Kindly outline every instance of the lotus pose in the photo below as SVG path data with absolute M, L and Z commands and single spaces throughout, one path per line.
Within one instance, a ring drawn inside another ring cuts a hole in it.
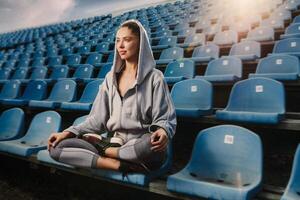
M 175 133 L 176 129 L 176 116 L 174 107 L 168 88 L 161 71 L 155 69 L 155 63 L 146 31 L 138 21 L 130 20 L 121 25 L 116 34 L 115 51 L 115 57 L 111 71 L 106 75 L 105 79 L 100 88 L 89 115 L 85 121 L 77 126 L 72 126 L 68 128 L 61 133 L 52 133 L 48 140 L 48 149 L 52 158 L 58 161 L 79 167 L 92 168 L 98 168 L 116 170 L 126 173 L 131 172 L 147 172 L 158 169 L 165 162 L 168 143 Z M 108 133 L 108 137 L 104 137 L 100 134 Z

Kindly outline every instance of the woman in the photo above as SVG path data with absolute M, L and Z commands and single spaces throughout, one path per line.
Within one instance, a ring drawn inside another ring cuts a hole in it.
M 60 133 L 53 133 L 48 140 L 48 147 L 51 157 L 58 161 L 80 167 L 102 168 L 105 169 L 118 170 L 125 173 L 134 171 L 145 172 L 157 169 L 164 163 L 168 143 L 175 133 L 176 127 L 176 116 L 174 108 L 167 85 L 164 81 L 163 75 L 159 70 L 155 69 L 155 63 L 147 35 L 142 25 L 138 21 L 130 20 L 121 25 L 117 33 L 115 45 L 115 56 L 112 69 L 107 75 L 103 83 L 100 88 L 88 118 L 82 123 L 77 126 L 72 126 Z M 105 132 L 112 133 L 114 137 L 104 138 L 99 135 Z

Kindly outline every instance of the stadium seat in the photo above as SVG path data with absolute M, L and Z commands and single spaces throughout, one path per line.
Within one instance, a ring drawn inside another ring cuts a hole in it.
M 299 38 L 300 36 L 300 23 L 297 23 L 289 25 L 285 30 L 285 33 L 279 37 L 282 39 L 291 38 Z
M 68 79 L 69 79 L 73 80 L 77 82 L 81 81 L 88 80 L 92 77 L 94 68 L 92 65 L 86 64 L 79 64 L 76 69 L 75 72 L 71 78 L 59 78 L 59 80 Z
M 7 81 L 10 75 L 11 71 L 10 69 L 0 69 L 0 83 L 3 83 Z
M 261 124 L 276 124 L 280 122 L 284 117 L 285 111 L 285 92 L 283 84 L 275 80 L 267 78 L 250 78 L 252 79 L 243 80 L 236 83 L 232 88 L 228 103 L 225 109 L 216 111 L 216 118 L 220 120 L 241 122 Z
M 195 48 L 192 55 L 191 59 L 195 61 L 196 63 L 201 62 L 208 62 L 219 57 L 220 50 L 219 46 L 218 46 L 214 44 L 208 44 L 203 46 L 197 47 Z
M 61 65 L 62 63 L 62 57 L 60 56 L 56 56 L 58 57 L 49 57 L 48 60 L 48 64 L 46 64 L 50 67 L 56 66 L 57 65 Z
M 44 81 L 48 82 L 46 83 L 54 82 L 58 80 L 63 78 L 67 78 L 69 73 L 69 67 L 65 65 L 56 65 L 56 66 L 52 68 L 52 71 L 50 75 L 49 79 L 44 79 Z
M 10 80 L 6 82 L 5 82 L 1 90 L 0 95 L 0 101 L 4 99 L 10 99 L 17 98 L 20 94 L 20 90 L 21 82 L 18 80 Z
M 192 196 L 210 199 L 235 200 L 247 200 L 251 199 L 260 191 L 262 183 L 263 163 L 263 154 L 262 143 L 258 135 L 247 129 L 238 126 L 230 125 L 221 125 L 202 130 L 198 134 L 193 147 L 191 158 L 186 166 L 180 171 L 168 177 L 167 182 L 167 190 L 174 192 L 181 193 Z
M 180 81 L 185 79 L 192 78 L 195 76 L 195 62 L 189 59 L 184 59 L 179 61 L 174 61 L 168 64 L 164 73 L 164 78 L 168 84 L 173 84 Z
M 260 43 L 253 41 L 244 41 L 233 45 L 230 51 L 229 55 L 238 57 L 243 61 L 255 60 L 261 57 L 261 48 Z
M 214 37 L 214 38 L 212 42 L 217 45 L 230 45 L 234 44 L 238 42 L 238 35 L 236 31 L 232 30 L 225 30 L 227 31 L 218 32 Z
M 193 34 L 189 35 L 185 38 L 184 43 L 176 45 L 183 48 L 185 48 L 199 46 L 204 45 L 206 40 L 205 35 L 200 33 L 201 34 Z
M 74 101 L 76 97 L 76 93 L 77 91 L 76 86 L 76 82 L 72 80 L 61 80 L 56 83 L 51 91 L 50 95 L 47 99 L 43 100 L 30 100 L 29 103 L 29 107 L 43 108 L 47 108 L 52 109 L 59 107 L 62 102 L 67 102 Z
M 175 36 L 165 36 L 167 37 L 162 37 L 159 41 L 158 45 L 156 46 L 152 46 L 152 50 L 164 49 L 176 46 L 177 42 L 177 37 Z
M 112 64 L 113 63 L 107 63 L 109 64 L 102 65 L 102 66 L 99 71 L 97 77 L 95 78 L 84 79 L 85 84 L 86 83 L 96 80 L 101 80 L 103 81 L 107 73 L 111 70 Z
M 57 112 L 53 111 L 46 111 L 36 115 L 32 120 L 28 129 L 25 135 L 21 138 L 15 140 L 3 141 L 0 142 L 0 151 L 5 153 L 12 154 L 24 157 L 27 157 L 43 149 L 46 149 L 47 145 L 47 140 L 51 133 L 60 131 L 61 121 L 61 116 Z
M 41 57 L 36 57 L 38 58 L 34 58 L 34 60 L 32 62 L 31 66 L 34 67 L 43 67 L 44 66 L 45 58 Z
M 23 59 L 19 60 L 17 65 L 16 68 L 27 68 L 29 66 L 30 60 L 31 59 Z
M 1 103 L 7 105 L 23 106 L 28 104 L 29 100 L 41 100 L 45 98 L 47 93 L 47 85 L 45 81 L 41 80 L 33 80 L 28 83 L 26 88 L 22 96 L 18 98 L 12 98 L 2 99 Z
M 85 45 L 80 47 L 79 46 L 77 53 L 80 54 L 86 54 L 90 53 L 91 50 L 91 46 L 89 45 Z
M 64 56 L 68 56 L 73 54 L 73 48 L 71 47 L 66 47 L 61 50 L 61 55 Z
M 107 42 L 101 42 L 101 43 L 97 45 L 95 51 L 101 53 L 106 53 L 106 55 L 109 51 L 110 53 L 109 48 L 109 43 Z
M 156 60 L 156 64 L 160 65 L 161 64 L 168 64 L 168 63 L 173 61 L 177 59 L 182 59 L 184 55 L 184 50 L 182 48 L 176 47 L 171 47 L 173 48 L 164 49 L 161 54 L 159 58 L 159 60 Z
M 99 67 L 101 64 L 103 55 L 98 53 L 92 53 L 90 54 L 89 54 L 87 58 L 86 63 L 87 64 L 93 65 L 95 67 Z
M 260 26 L 268 26 L 273 28 L 274 29 L 284 29 L 284 20 L 280 18 L 273 18 L 269 17 L 268 19 L 265 19 L 261 21 Z
M 225 56 L 227 57 L 222 57 L 218 59 L 210 61 L 206 69 L 204 76 L 197 76 L 194 78 L 199 78 L 207 80 L 207 81 L 216 82 L 236 81 L 242 78 L 242 62 L 239 58 L 231 56 Z
M 37 68 L 33 68 L 33 70 L 29 78 L 30 79 L 20 79 L 21 83 L 22 82 L 28 83 L 31 80 L 45 79 L 47 74 L 48 68 L 46 67 L 41 67 Z
M 11 78 L 11 80 L 15 80 L 26 79 L 27 77 L 28 72 L 28 68 L 19 68 L 15 70 Z
M 19 108 L 11 108 L 13 109 L 6 110 L 1 113 L 0 120 L 0 141 L 12 140 L 21 137 L 24 132 L 25 125 L 25 121 L 24 118 L 25 118 L 23 110 Z
M 249 74 L 249 77 L 265 77 L 274 79 L 282 81 L 291 80 L 295 80 L 299 79 L 300 70 L 299 59 L 295 56 L 280 54 L 274 54 L 272 55 L 264 58 L 259 61 L 258 65 L 254 74 L 252 73 Z
M 89 111 L 91 108 L 95 98 L 99 90 L 100 85 L 102 84 L 103 80 L 96 80 L 87 84 L 80 99 L 78 101 L 74 102 L 63 102 L 60 107 L 62 109 L 66 110 L 85 111 Z
M 289 181 L 287 186 L 282 197 L 281 196 L 281 200 L 298 200 L 300 197 L 299 191 L 300 183 L 300 161 L 300 144 L 298 144 L 294 158 L 293 165 Z
M 294 55 L 298 57 L 300 57 L 300 38 L 287 38 L 282 40 L 276 41 L 273 50 L 273 54 L 281 53 L 285 54 Z
M 70 165 L 55 161 L 55 160 L 50 157 L 49 152 L 48 150 L 42 150 L 38 152 L 37 157 L 38 160 L 44 163 L 52 164 L 62 166 L 69 168 L 73 168 L 74 169 L 75 167 Z M 88 116 L 89 115 L 85 115 L 81 117 L 79 117 L 74 121 L 73 125 L 77 125 L 85 121 L 85 120 Z
M 274 29 L 271 27 L 265 26 L 261 26 L 249 31 L 247 35 L 247 38 L 241 40 L 244 41 L 255 41 L 259 42 L 266 41 L 273 41 L 274 39 Z
M 193 117 L 195 118 L 203 116 L 212 114 L 213 110 L 212 108 L 213 98 L 213 91 L 212 84 L 206 80 L 198 79 L 190 79 L 188 80 L 184 80 L 179 82 L 174 85 L 171 91 L 171 96 L 173 100 L 176 111 L 176 115 L 182 117 Z
M 66 64 L 70 66 L 74 66 L 72 67 L 78 66 L 79 63 L 80 65 L 81 60 L 81 56 L 79 55 L 73 54 L 68 56 L 67 55 L 67 59 Z

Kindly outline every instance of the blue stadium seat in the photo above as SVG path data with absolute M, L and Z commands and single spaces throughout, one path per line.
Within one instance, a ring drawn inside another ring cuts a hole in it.
M 110 43 L 106 42 L 101 42 L 101 43 L 97 45 L 95 51 L 98 52 L 102 53 L 106 53 L 110 52 L 109 49 L 109 47 Z
M 203 46 L 197 47 L 195 48 L 193 52 L 192 57 L 191 59 L 195 61 L 196 63 L 201 62 L 208 62 L 214 59 L 215 59 L 219 58 L 220 50 L 219 46 L 218 46 L 214 44 L 208 44 Z
M 69 73 L 69 67 L 65 65 L 58 65 L 54 67 L 53 66 L 49 79 L 45 79 L 43 80 L 47 82 L 48 83 L 53 82 L 63 78 L 67 78 Z
M 17 138 L 21 137 L 24 132 L 25 125 L 25 121 L 24 120 L 25 116 L 23 110 L 19 108 L 13 108 L 11 109 L 3 111 L 0 117 L 0 141 L 12 140 Z
M 74 74 L 73 74 L 72 78 L 66 78 L 69 79 L 73 80 L 77 82 L 81 81 L 88 80 L 92 77 L 94 68 L 92 65 L 86 64 L 79 64 L 76 69 Z M 60 78 L 59 80 L 61 80 Z
M 48 150 L 42 150 L 38 152 L 37 157 L 38 160 L 44 163 L 52 164 L 62 166 L 69 168 L 73 168 L 74 169 L 75 167 L 70 165 L 55 161 L 55 160 L 50 157 L 49 152 Z M 85 121 L 85 120 L 88 116 L 89 115 L 85 115 L 80 117 L 79 117 L 74 121 L 73 125 L 77 125 Z
M 45 81 L 39 80 L 37 80 L 33 81 L 33 80 L 29 82 L 22 96 L 18 98 L 12 98 L 2 99 L 1 103 L 7 105 L 11 105 L 20 106 L 27 105 L 30 100 L 41 100 L 45 98 L 47 93 L 47 85 Z
M 288 80 L 295 80 L 299 79 L 300 69 L 299 59 L 295 56 L 280 54 L 274 54 L 272 55 L 264 58 L 259 61 L 258 65 L 254 74 L 253 73 L 249 74 L 249 77 L 265 77 L 283 81 Z
M 205 35 L 200 33 L 201 34 L 195 34 L 189 35 L 185 38 L 184 43 L 176 45 L 183 48 L 185 48 L 199 46 L 204 45 L 206 40 Z
M 68 56 L 67 55 L 67 59 L 66 64 L 70 66 L 78 66 L 79 63 L 80 65 L 81 60 L 81 56 L 79 55 L 73 54 Z
M 72 55 L 73 53 L 73 48 L 71 47 L 65 47 L 67 48 L 63 48 L 61 51 L 61 55 L 66 56 Z
M 280 18 L 272 17 L 270 17 L 261 21 L 260 26 L 268 26 L 273 28 L 274 29 L 284 29 L 284 20 Z
M 261 48 L 260 43 L 259 43 L 255 41 L 244 41 L 233 45 L 230 51 L 229 55 L 239 57 L 241 60 L 246 61 L 251 60 L 255 60 L 261 57 Z
M 61 116 L 57 112 L 53 111 L 46 111 L 36 115 L 32 120 L 28 129 L 24 137 L 14 140 L 4 141 L 0 142 L 0 151 L 11 154 L 18 155 L 23 157 L 27 157 L 43 149 L 46 149 L 47 145 L 47 140 L 51 133 L 59 131 L 61 126 Z
M 300 148 L 300 144 L 298 144 L 294 158 L 292 170 L 288 184 L 281 199 L 282 200 L 298 200 L 300 197 L 299 191 L 300 185 Z
M 32 62 L 31 66 L 34 67 L 40 67 L 44 66 L 45 58 L 41 57 L 36 57 L 38 58 L 34 58 L 34 60 Z
M 171 191 L 197 197 L 212 199 L 233 200 L 247 200 L 251 199 L 260 191 L 262 183 L 263 165 L 263 154 L 262 143 L 258 135 L 247 129 L 238 126 L 230 125 L 220 125 L 203 130 L 199 132 L 193 147 L 191 158 L 186 166 L 179 172 L 168 177 L 167 182 L 167 189 Z
M 230 45 L 234 44 L 238 42 L 238 33 L 236 31 L 232 30 L 227 30 L 225 31 L 219 32 L 215 35 L 213 40 L 212 42 L 217 45 Z
M 62 57 L 60 56 L 56 56 L 58 57 L 49 57 L 48 60 L 48 64 L 46 64 L 50 67 L 56 66 L 57 65 L 61 65 L 62 63 Z
M 5 82 L 1 90 L 0 95 L 0 100 L 6 99 L 10 99 L 17 98 L 20 94 L 20 90 L 21 82 L 18 80 L 10 80 L 6 82 Z
M 103 55 L 98 53 L 92 53 L 90 54 L 89 54 L 87 58 L 86 63 L 87 64 L 93 65 L 95 67 L 99 67 L 101 65 L 102 61 L 102 59 Z
M 184 55 L 184 50 L 182 48 L 176 47 L 171 47 L 173 48 L 164 49 L 161 54 L 159 60 L 156 60 L 156 64 L 168 64 L 168 63 L 173 61 L 177 59 L 182 59 Z
M 30 100 L 29 103 L 29 107 L 44 108 L 48 108 L 53 109 L 59 107 L 62 102 L 67 102 L 74 101 L 76 97 L 77 88 L 76 87 L 76 82 L 72 80 L 61 80 L 56 83 L 51 91 L 50 95 L 47 99 L 43 100 Z
M 276 124 L 280 122 L 284 117 L 285 111 L 285 92 L 284 87 L 282 83 L 272 79 L 266 78 L 250 78 L 252 79 L 243 80 L 238 82 L 233 86 L 228 103 L 225 109 L 216 111 L 216 118 L 220 120 L 252 123 L 263 124 Z
M 25 82 L 26 83 L 30 81 L 31 80 L 45 79 L 47 74 L 48 68 L 46 67 L 40 67 L 38 68 L 33 68 L 33 70 L 29 78 L 30 79 L 20 79 L 21 82 Z
M 177 36 L 179 38 L 184 38 L 188 36 L 189 35 L 194 35 L 196 33 L 196 29 L 194 27 L 190 27 L 190 28 L 179 30 Z
M 272 27 L 268 26 L 261 26 L 249 31 L 247 35 L 247 38 L 241 40 L 244 41 L 246 40 L 251 41 L 259 41 L 257 42 L 266 41 L 273 41 L 274 39 L 274 29 Z
M 300 57 L 300 38 L 287 38 L 282 40 L 276 41 L 274 46 L 272 54 L 273 53 L 282 53 L 292 55 L 296 55 L 294 56 Z
M 10 75 L 11 71 L 10 69 L 0 69 L 0 83 L 3 83 L 7 81 Z
M 77 53 L 80 54 L 86 54 L 90 53 L 91 50 L 91 46 L 89 45 L 85 45 L 80 47 L 79 46 Z
M 156 46 L 152 46 L 152 49 L 155 50 L 160 49 L 164 49 L 176 46 L 177 42 L 177 37 L 175 36 L 165 36 L 167 37 L 162 37 L 159 41 L 158 45 Z
M 61 109 L 68 110 L 85 111 L 89 111 L 91 108 L 95 98 L 99 90 L 100 85 L 102 84 L 103 80 L 96 80 L 87 84 L 80 99 L 78 101 L 74 102 L 63 102 L 60 107 Z
M 23 59 L 19 60 L 17 65 L 16 68 L 27 68 L 29 66 L 30 60 L 31 59 Z
M 173 100 L 175 107 L 177 116 L 184 117 L 193 117 L 195 118 L 203 116 L 212 114 L 213 110 L 212 103 L 213 105 L 213 91 L 212 84 L 206 80 L 198 79 L 190 79 L 188 80 L 184 80 L 179 82 L 174 85 L 171 92 L 171 96 Z
M 296 24 L 291 24 L 285 29 L 285 33 L 279 37 L 282 39 L 291 38 L 299 38 L 300 36 L 300 23 L 294 23 Z
M 192 78 L 195 76 L 195 62 L 189 59 L 183 59 L 179 61 L 174 61 L 168 64 L 164 73 L 164 77 L 167 83 L 169 84 L 173 84 L 180 81 L 185 79 Z
M 19 68 L 15 70 L 11 78 L 12 80 L 16 80 L 25 79 L 27 78 L 28 70 L 28 68 Z
M 85 84 L 86 83 L 90 82 L 94 80 L 101 80 L 103 81 L 107 73 L 111 70 L 112 64 L 113 63 L 107 63 L 109 64 L 102 65 L 102 67 L 100 69 L 96 78 L 84 79 Z
M 210 61 L 206 69 L 204 76 L 196 76 L 196 78 L 199 78 L 204 79 L 208 81 L 215 82 L 219 82 L 234 81 L 238 80 L 242 78 L 242 63 L 241 59 L 238 58 L 233 56 L 225 56 L 227 57 L 222 57 L 218 59 Z

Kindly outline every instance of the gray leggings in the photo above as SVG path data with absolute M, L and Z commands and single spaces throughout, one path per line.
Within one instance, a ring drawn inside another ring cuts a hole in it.
M 86 141 L 81 139 L 75 138 L 70 138 L 62 141 L 54 148 L 50 148 L 50 156 L 57 161 L 79 167 L 88 168 L 97 168 L 97 159 L 100 157 L 96 148 L 92 145 Z M 138 138 L 131 139 L 119 148 L 118 153 L 118 159 L 136 163 L 142 163 L 147 166 L 150 170 L 154 170 L 159 168 L 163 163 L 165 159 L 165 152 L 155 152 L 151 151 L 150 133 L 146 133 Z

